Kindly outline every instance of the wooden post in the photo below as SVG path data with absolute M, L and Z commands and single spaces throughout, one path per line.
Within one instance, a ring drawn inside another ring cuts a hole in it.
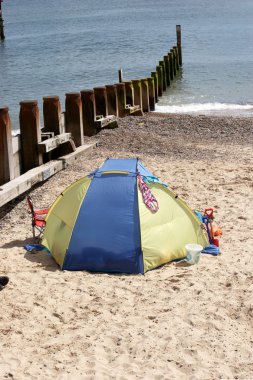
M 96 115 L 97 117 L 100 116 L 106 117 L 108 114 L 107 97 L 106 92 L 106 88 L 104 87 L 97 87 L 95 88 L 94 89 L 95 102 L 96 108 Z
M 76 92 L 74 93 L 66 93 L 65 106 L 65 130 L 66 132 L 70 132 L 74 141 L 74 142 L 77 147 L 83 145 L 83 135 L 82 114 L 82 110 L 81 97 L 80 93 Z
M 38 143 L 41 142 L 41 136 L 40 121 L 38 104 L 37 100 L 26 100 L 20 102 L 20 111 L 19 118 L 20 122 L 21 144 L 22 170 L 22 174 L 33 168 L 39 166 L 43 163 L 42 155 L 38 149 Z
M 147 78 L 148 83 L 149 99 L 149 105 L 150 111 L 154 111 L 155 109 L 155 87 L 154 78 L 152 77 L 148 77 L 150 78 Z
M 158 76 L 157 71 L 153 71 L 155 72 L 151 72 L 151 77 L 154 78 L 154 83 L 155 97 L 155 101 L 157 104 L 158 100 Z
M 170 86 L 170 67 L 169 58 L 167 54 L 166 56 L 165 54 L 164 59 L 166 74 L 167 86 Z
M 94 123 L 96 116 L 96 108 L 95 103 L 94 90 L 88 89 L 86 90 L 82 90 L 81 93 L 82 112 L 83 130 L 83 134 L 86 136 L 90 136 L 95 135 L 97 131 Z
M 174 45 L 173 50 L 175 63 L 175 67 L 176 73 L 177 75 L 177 71 L 179 70 L 179 68 L 178 53 L 176 45 L 175 47 Z
M 176 25 L 177 42 L 178 53 L 179 57 L 179 65 L 182 66 L 182 55 L 181 38 L 181 25 Z
M 176 70 L 178 71 L 180 66 L 179 63 L 179 57 L 178 50 L 177 46 L 175 46 L 173 47 L 175 58 Z
M 150 112 L 149 101 L 149 93 L 148 82 L 146 78 L 142 79 L 141 79 L 142 97 L 142 106 L 143 112 Z
M 125 84 L 126 98 L 126 104 L 132 106 L 134 106 L 134 93 L 132 81 L 125 81 L 124 84 Z
M 119 83 L 123 83 L 123 72 L 122 68 L 118 70 L 118 73 Z
M 163 91 L 166 91 L 167 86 L 166 71 L 165 64 L 164 60 L 160 60 L 162 61 L 159 61 L 159 66 L 163 67 L 162 68 L 163 76 Z
M 123 83 L 117 83 L 116 86 L 117 101 L 118 107 L 118 116 L 121 117 L 125 117 L 126 115 L 125 109 L 126 107 L 126 101 L 125 84 Z
M 163 94 L 163 73 L 162 66 L 157 66 L 156 68 L 158 79 L 158 95 L 160 98 Z
M 105 86 L 106 90 L 107 98 L 108 114 L 118 116 L 118 112 L 117 99 L 116 85 L 107 85 Z
M 55 136 L 60 134 L 63 132 L 61 126 L 61 108 L 60 101 L 58 96 L 46 96 L 48 97 L 43 97 L 43 109 L 44 125 L 43 132 L 53 132 Z
M 177 76 L 176 75 L 176 61 L 175 52 L 173 48 L 171 49 L 170 50 L 170 51 L 172 55 L 173 69 L 173 77 Z
M 5 39 L 4 30 L 4 26 L 3 21 L 4 21 L 2 17 L 2 1 L 4 0 L 0 0 L 0 39 L 3 40 Z
M 134 105 L 139 105 L 142 111 L 143 109 L 142 95 L 142 91 L 141 80 L 139 79 L 135 79 L 137 80 L 132 80 L 133 87 L 134 93 Z
M 0 186 L 8 182 L 14 178 L 14 168 L 13 155 L 12 140 L 11 123 L 9 115 L 9 111 L 8 107 L 0 107 Z
M 174 64 L 173 55 L 171 51 L 168 54 L 169 59 L 170 75 L 170 80 L 172 81 L 174 77 Z

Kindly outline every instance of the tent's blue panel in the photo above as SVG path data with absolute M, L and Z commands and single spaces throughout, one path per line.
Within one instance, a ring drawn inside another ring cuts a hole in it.
M 104 172 L 107 171 L 125 171 L 131 173 L 136 173 L 137 165 L 137 159 L 107 159 L 102 166 L 98 171 L 98 173 Z
M 112 159 L 108 158 L 104 163 L 101 168 L 97 169 L 94 173 L 95 174 L 100 174 L 104 172 L 111 171 L 118 171 L 122 172 L 123 171 L 131 173 L 137 173 L 137 170 L 141 175 L 149 177 L 153 177 L 153 175 L 149 170 L 145 168 L 141 161 L 140 161 L 136 159 Z
M 138 165 L 137 167 L 138 171 L 142 176 L 153 177 L 153 174 L 147 169 L 146 169 L 142 163 L 143 162 L 138 161 Z
M 141 247 L 136 176 L 135 175 L 113 174 L 105 174 L 100 177 L 94 177 L 91 183 L 79 213 L 72 235 L 69 247 L 66 254 L 63 269 L 72 270 L 85 270 L 107 272 L 143 273 L 143 261 Z

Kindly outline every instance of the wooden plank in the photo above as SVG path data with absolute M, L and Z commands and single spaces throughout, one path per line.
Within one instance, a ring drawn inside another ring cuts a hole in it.
M 24 174 L 13 180 L 5 184 L 0 187 L 0 207 L 12 200 L 21 194 L 22 194 L 28 190 L 33 186 L 38 183 L 47 179 L 59 171 L 63 169 L 63 162 L 56 160 L 55 161 L 51 161 L 46 164 L 40 166 L 32 169 L 28 171 Z
M 20 165 L 21 161 L 21 153 L 20 151 L 13 154 L 14 173 L 14 178 L 16 178 L 21 175 L 21 169 Z
M 12 136 L 13 157 L 14 171 L 14 178 L 20 176 L 21 172 L 21 141 L 19 133 L 18 135 L 14 136 Z
M 126 106 L 125 110 L 126 114 L 126 115 L 137 116 L 143 116 L 143 112 L 140 106 L 138 105 L 133 106 L 127 105 Z
M 95 122 L 96 127 L 98 128 L 102 128 L 108 126 L 110 125 L 108 124 L 115 123 L 116 121 L 116 116 L 114 115 L 109 115 L 105 117 L 97 116 L 97 118 Z
M 71 138 L 71 133 L 65 133 L 61 134 L 43 141 L 38 144 L 38 146 L 39 152 L 43 153 L 47 153 L 53 150 L 59 146 L 60 145 L 70 140 Z
M 77 148 L 76 148 L 75 152 L 69 154 L 58 158 L 63 164 L 63 169 L 64 169 L 69 165 L 76 161 L 80 155 L 82 155 L 84 152 L 87 153 L 98 146 L 98 141 L 91 144 L 85 144 Z
M 70 164 L 74 162 L 80 155 L 93 149 L 99 144 L 97 142 L 90 144 L 86 144 L 77 148 L 75 152 L 69 154 L 61 157 L 57 160 L 51 161 L 38 167 L 32 169 L 15 179 L 1 186 L 0 187 L 0 207 L 32 188 L 36 184 L 46 180 L 61 170 L 66 168 Z
M 12 137 L 12 142 L 13 154 L 18 153 L 20 152 L 21 148 L 21 144 L 20 135 L 17 135 Z

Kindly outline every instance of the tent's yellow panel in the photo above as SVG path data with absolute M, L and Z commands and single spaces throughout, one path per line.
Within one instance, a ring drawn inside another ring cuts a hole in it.
M 201 227 L 201 223 L 190 208 L 171 191 L 160 184 L 153 184 L 149 186 L 152 193 L 157 199 L 159 206 L 158 212 L 152 213 L 144 204 L 140 190 L 138 188 L 138 195 L 141 235 L 141 244 L 143 253 L 144 267 L 144 271 L 147 271 L 172 260 L 185 257 L 186 255 L 185 245 L 188 243 L 197 243 L 205 247 L 208 243 L 206 236 Z
M 87 177 L 85 177 L 70 186 L 59 196 L 50 209 L 46 219 L 46 227 L 43 235 L 42 244 L 47 247 L 54 257 L 56 262 L 62 267 L 67 249 L 68 248 L 74 225 L 84 198 L 90 185 L 91 179 Z

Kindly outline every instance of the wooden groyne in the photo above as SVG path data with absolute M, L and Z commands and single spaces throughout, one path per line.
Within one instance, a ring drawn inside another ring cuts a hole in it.
M 40 125 L 40 112 L 37 100 L 24 100 L 20 102 L 19 122 L 20 134 L 14 137 L 12 135 L 11 121 L 8 106 L 0 106 L 0 207 L 31 188 L 35 183 L 45 180 L 58 171 L 63 169 L 72 160 L 87 149 L 93 148 L 96 144 L 84 145 L 84 136 L 92 136 L 98 133 L 103 127 L 114 128 L 118 126 L 117 119 L 131 115 L 139 116 L 146 112 L 155 111 L 155 105 L 164 92 L 168 90 L 179 71 L 182 62 L 181 39 L 181 28 L 178 24 L 176 28 L 177 36 L 177 43 L 160 61 L 149 77 L 130 80 L 123 80 L 123 70 L 119 70 L 119 83 L 107 85 L 65 94 L 65 111 L 62 112 L 59 96 L 43 96 L 43 126 Z
M 4 0 L 0 0 L 0 40 L 4 41 L 3 40 L 5 39 L 4 28 L 4 21 L 2 17 L 2 1 Z

